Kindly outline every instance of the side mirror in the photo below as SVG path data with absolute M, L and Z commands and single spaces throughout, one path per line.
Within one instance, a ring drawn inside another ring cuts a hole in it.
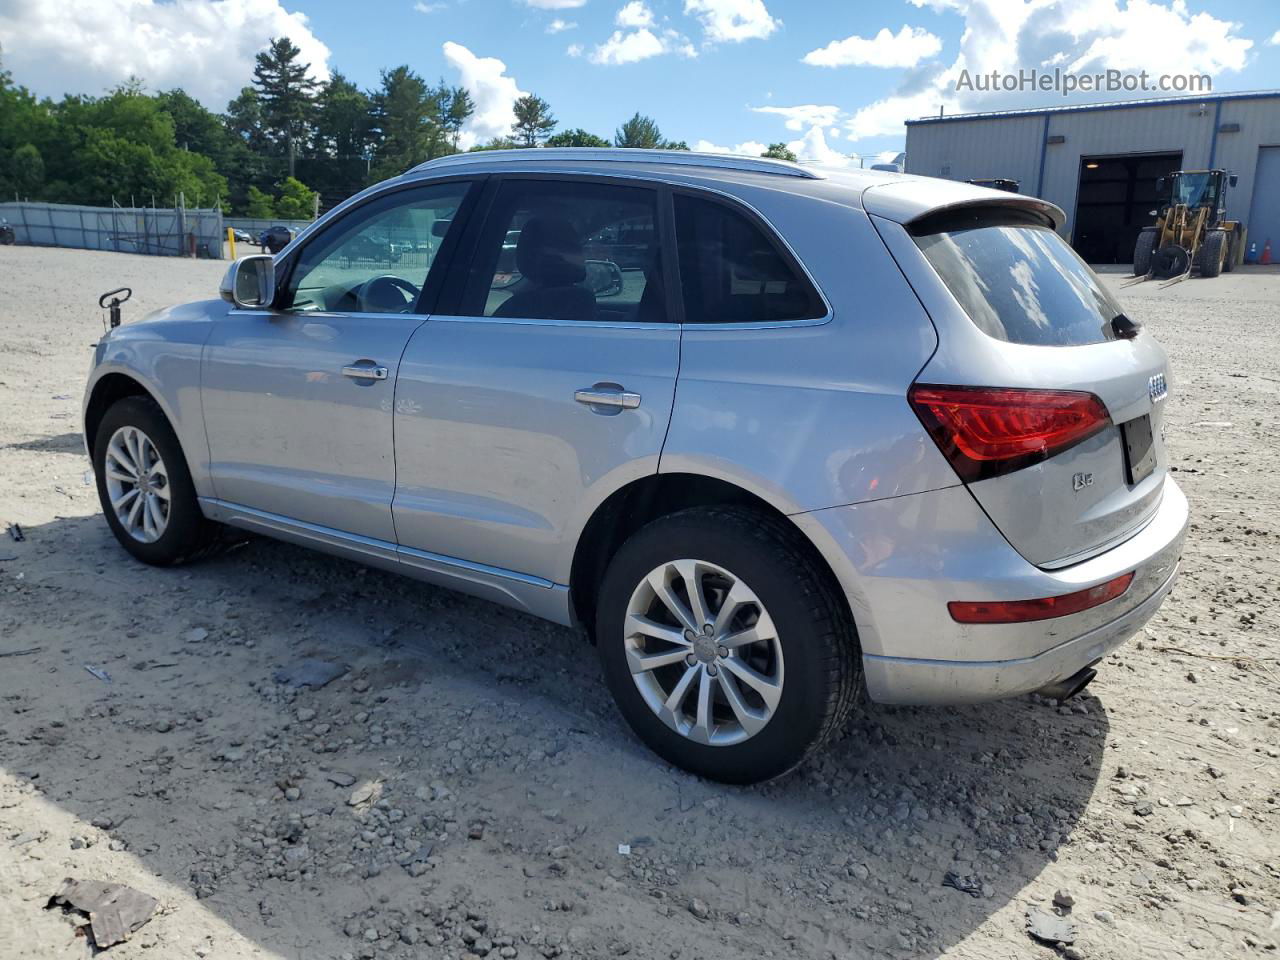
M 433 237 L 440 238 L 445 237 L 452 223 L 451 219 L 449 220 L 435 220 L 432 224 L 431 231 Z
M 1230 187 L 1235 188 L 1238 183 L 1238 175 L 1234 174 L 1230 174 L 1228 178 L 1228 182 Z
M 270 307 L 275 297 L 275 269 L 274 258 L 269 255 L 252 255 L 237 259 L 230 265 L 220 285 L 220 296 L 240 309 L 264 309 Z
M 587 287 L 594 296 L 598 298 L 610 297 L 619 295 L 623 289 L 623 278 L 621 269 L 615 262 L 608 260 L 585 260 L 586 273 L 585 282 Z

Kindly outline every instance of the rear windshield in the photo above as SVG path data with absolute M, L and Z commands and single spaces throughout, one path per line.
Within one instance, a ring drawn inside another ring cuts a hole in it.
M 1122 310 L 1089 268 L 1054 230 L 1027 219 L 1003 216 L 998 219 L 969 215 L 927 225 L 914 231 L 917 245 L 974 323 L 988 335 L 1008 342 L 1031 345 L 1074 346 L 1117 339 L 1111 322 Z

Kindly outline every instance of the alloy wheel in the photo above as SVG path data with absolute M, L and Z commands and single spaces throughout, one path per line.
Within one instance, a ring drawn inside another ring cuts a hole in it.
M 111 507 L 122 528 L 134 539 L 142 543 L 153 543 L 163 535 L 168 525 L 171 507 L 171 495 L 167 469 L 154 443 L 146 433 L 134 426 L 122 426 L 111 436 L 105 453 L 104 468 L 107 492 Z
M 720 747 L 740 743 L 761 732 L 777 710 L 783 687 L 783 650 L 774 622 L 755 591 L 727 569 L 702 560 L 680 558 L 655 567 L 636 587 L 629 602 L 624 627 L 624 645 L 632 678 L 647 705 L 669 728 L 697 743 Z

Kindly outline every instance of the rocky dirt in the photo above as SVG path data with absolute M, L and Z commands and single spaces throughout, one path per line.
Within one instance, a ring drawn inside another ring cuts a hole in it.
M 1280 456 L 1280 274 L 1256 272 L 1120 292 L 1127 308 L 1169 347 L 1175 376 L 1166 425 L 1171 458 L 1195 511 L 1181 582 L 1156 619 L 1106 663 L 1087 693 L 1063 708 L 1031 698 L 960 710 L 866 707 L 818 759 L 783 780 L 748 790 L 704 782 L 659 763 L 626 731 L 608 699 L 593 652 L 576 634 L 482 602 L 263 539 L 195 567 L 159 571 L 136 564 L 111 540 L 91 486 L 77 425 L 82 385 L 99 327 L 96 293 L 125 282 L 137 291 L 125 315 L 214 292 L 221 264 L 0 247 L 0 527 L 19 522 L 26 540 L 0 535 L 0 958 L 82 958 L 91 950 L 68 916 L 44 906 L 66 877 L 126 883 L 160 900 L 159 913 L 111 958 L 705 958 L 778 957 L 1133 958 L 1274 956 L 1280 932 L 1280 662 L 1276 660 Z M 1052 914 L 1057 893 L 1078 933 L 1072 947 L 1039 946 L 1024 930 L 1029 907 Z M 288 689 L 272 675 L 309 657 L 343 664 L 344 674 L 318 691 Z

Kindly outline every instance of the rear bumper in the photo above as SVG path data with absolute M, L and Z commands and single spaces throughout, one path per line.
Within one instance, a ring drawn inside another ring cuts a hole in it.
M 1128 540 L 1097 556 L 1065 568 L 1046 570 L 1032 565 L 1009 545 L 963 486 L 793 516 L 827 558 L 845 590 L 858 629 L 868 691 L 873 700 L 890 703 L 947 704 L 998 699 L 1032 691 L 1073 674 L 1106 655 L 1152 617 L 1174 584 L 1188 524 L 1187 500 L 1171 478 L 1166 478 L 1157 510 L 1147 524 Z M 946 606 L 950 600 L 1017 600 L 1066 594 L 1098 585 L 1131 571 L 1135 577 L 1124 596 L 1077 614 L 1038 622 L 1007 624 L 960 624 L 951 619 Z
M 870 697 L 877 702 L 903 704 L 960 704 L 1000 699 L 1034 691 L 1071 676 L 1100 660 L 1123 643 L 1153 616 L 1173 586 L 1177 575 L 1176 569 L 1154 594 L 1117 619 L 1038 655 L 1019 659 L 990 661 L 944 661 L 864 655 L 865 679 Z

